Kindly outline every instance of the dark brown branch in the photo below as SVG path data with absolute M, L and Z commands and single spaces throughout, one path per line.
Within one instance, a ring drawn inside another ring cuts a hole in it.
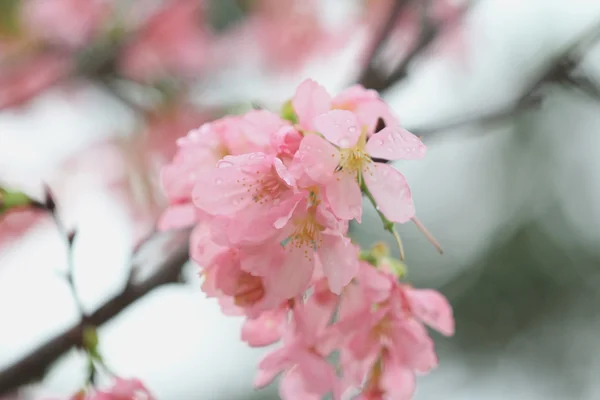
M 94 312 L 87 316 L 86 324 L 80 323 L 62 332 L 32 351 L 17 362 L 0 372 L 0 396 L 10 393 L 21 386 L 37 380 L 42 379 L 49 367 L 62 355 L 74 347 L 82 347 L 83 331 L 86 326 L 99 326 L 105 323 L 117 315 L 130 305 L 153 290 L 165 284 L 178 282 L 182 269 L 188 258 L 188 237 L 183 237 L 183 244 L 178 249 L 171 253 L 167 257 L 155 270 L 153 274 L 142 282 L 129 282 L 122 291 L 108 301 Z
M 366 66 L 360 75 L 357 81 L 364 86 L 368 88 L 373 88 L 379 85 L 384 78 L 376 67 L 376 59 L 388 38 L 392 32 L 403 9 L 409 4 L 411 0 L 395 0 L 394 4 L 381 28 L 377 33 L 377 36 L 374 38 L 368 54 L 364 59 L 368 61 Z

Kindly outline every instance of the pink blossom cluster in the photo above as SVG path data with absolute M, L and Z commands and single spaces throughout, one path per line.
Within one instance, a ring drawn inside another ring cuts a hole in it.
M 112 386 L 107 389 L 101 390 L 91 389 L 93 390 L 82 390 L 71 396 L 69 400 L 154 400 L 155 398 L 139 379 L 125 379 L 117 377 Z
M 191 257 L 201 267 L 202 289 L 208 296 L 217 298 L 225 314 L 246 316 L 241 338 L 252 346 L 265 346 L 281 341 L 283 346 L 270 354 L 260 363 L 255 385 L 262 388 L 283 372 L 280 390 L 283 399 L 317 399 L 328 392 L 336 398 L 357 387 L 368 399 L 407 399 L 412 395 L 415 374 L 429 371 L 437 362 L 432 342 L 423 323 L 451 336 L 454 328 L 451 308 L 443 296 L 433 290 L 417 290 L 400 281 L 396 264 L 380 252 L 361 252 L 348 236 L 349 220 L 361 221 L 363 192 L 374 199 L 379 210 L 389 222 L 404 223 L 414 218 L 415 212 L 410 190 L 404 176 L 383 160 L 420 159 L 427 151 L 420 139 L 402 128 L 391 110 L 375 92 L 355 85 L 332 97 L 321 85 L 307 79 L 297 89 L 292 99 L 282 109 L 281 115 L 265 110 L 254 110 L 240 116 L 229 116 L 203 125 L 178 141 L 178 151 L 172 162 L 162 170 L 161 181 L 171 203 L 161 219 L 160 228 L 169 229 L 195 225 L 191 240 Z M 340 354 L 337 366 L 328 361 L 333 354 Z

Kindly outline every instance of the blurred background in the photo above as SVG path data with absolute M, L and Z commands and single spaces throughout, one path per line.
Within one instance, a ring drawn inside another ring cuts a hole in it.
M 77 231 L 72 250 L 74 279 L 85 312 L 92 312 L 122 291 L 132 268 L 151 276 L 185 241 L 185 234 L 151 234 L 165 202 L 158 183 L 158 171 L 174 155 L 176 139 L 206 121 L 258 107 L 278 111 L 302 80 L 310 76 L 334 93 L 358 81 L 380 91 L 407 129 L 421 135 L 429 150 L 425 160 L 395 164 L 410 182 L 419 217 L 442 244 L 445 254 L 439 256 L 412 224 L 399 227 L 407 251 L 408 279 L 417 287 L 436 287 L 448 296 L 455 310 L 457 334 L 449 339 L 436 336 L 441 367 L 419 381 L 416 399 L 600 399 L 600 339 L 599 286 L 600 280 L 600 112 L 600 3 L 582 0 L 481 0 L 473 2 L 444 0 L 163 0 L 0 0 L 0 187 L 19 190 L 41 200 L 45 183 L 51 188 L 64 229 Z M 108 365 L 121 376 L 139 377 L 159 399 L 277 399 L 276 387 L 253 392 L 252 379 L 257 364 L 268 349 L 252 349 L 240 341 L 241 318 L 223 316 L 215 299 L 206 299 L 200 289 L 196 266 L 187 263 L 178 282 L 162 284 L 99 327 L 100 349 Z M 0 220 L 0 373 L 40 345 L 78 322 L 79 313 L 63 276 L 69 265 L 66 241 L 46 212 L 27 208 L 3 212 Z M 55 363 L 41 383 L 28 386 L 10 399 L 68 395 L 78 389 L 85 377 L 85 356 L 73 349 Z M 388 239 L 375 212 L 369 206 L 362 223 L 351 226 L 352 235 L 364 246 Z

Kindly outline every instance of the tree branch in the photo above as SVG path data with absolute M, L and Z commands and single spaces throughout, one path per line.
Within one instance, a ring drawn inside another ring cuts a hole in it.
M 395 0 L 392 8 L 387 18 L 384 22 L 382 28 L 378 31 L 377 36 L 373 39 L 373 43 L 366 58 L 367 64 L 358 79 L 359 83 L 368 88 L 373 88 L 379 85 L 383 78 L 375 65 L 377 57 L 392 32 L 403 9 L 409 4 L 411 0 Z
M 180 274 L 184 265 L 188 260 L 189 247 L 187 235 L 184 235 L 183 242 L 174 252 L 170 253 L 162 263 L 156 268 L 151 276 L 141 282 L 128 282 L 122 291 L 110 299 L 94 312 L 87 316 L 84 323 L 79 323 L 59 334 L 32 351 L 21 359 L 0 372 L 0 396 L 10 393 L 21 386 L 43 378 L 50 366 L 62 355 L 74 347 L 81 347 L 83 343 L 83 332 L 86 326 L 99 326 L 110 320 L 136 301 L 155 289 L 165 284 L 178 282 Z
M 463 126 L 468 124 L 483 123 L 495 123 L 529 110 L 541 104 L 543 97 L 541 91 L 549 84 L 559 84 L 570 85 L 582 91 L 593 98 L 600 99 L 600 90 L 593 85 L 593 81 L 582 76 L 573 77 L 573 73 L 585 56 L 590 48 L 600 39 L 600 20 L 585 31 L 575 40 L 567 46 L 543 67 L 538 77 L 533 80 L 510 106 L 480 115 L 464 117 L 432 127 L 418 128 L 411 130 L 418 135 L 429 135 Z

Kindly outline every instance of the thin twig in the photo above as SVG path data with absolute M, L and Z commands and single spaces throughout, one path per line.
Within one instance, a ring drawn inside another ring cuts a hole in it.
M 444 123 L 437 126 L 411 129 L 411 131 L 418 135 L 428 136 L 442 131 L 454 129 L 469 124 L 491 124 L 496 123 L 530 110 L 540 105 L 543 99 L 541 91 L 549 84 L 563 84 L 572 86 L 584 92 L 590 96 L 600 100 L 600 90 L 591 79 L 584 76 L 573 77 L 573 72 L 581 62 L 589 50 L 600 38 L 600 21 L 598 21 L 556 55 L 551 62 L 545 65 L 535 79 L 530 82 L 514 102 L 510 105 L 501 109 L 473 116 L 468 116 Z
M 49 367 L 62 355 L 74 347 L 81 347 L 83 343 L 83 331 L 87 325 L 99 326 L 116 316 L 129 306 L 153 290 L 165 284 L 178 282 L 179 276 L 185 263 L 188 259 L 188 237 L 182 237 L 182 243 L 178 249 L 173 252 L 157 267 L 149 278 L 141 282 L 133 282 L 129 284 L 118 294 L 110 299 L 94 312 L 88 315 L 86 323 L 81 322 L 71 327 L 30 352 L 18 361 L 0 372 L 0 396 L 7 394 L 21 386 L 40 379 L 44 376 Z

